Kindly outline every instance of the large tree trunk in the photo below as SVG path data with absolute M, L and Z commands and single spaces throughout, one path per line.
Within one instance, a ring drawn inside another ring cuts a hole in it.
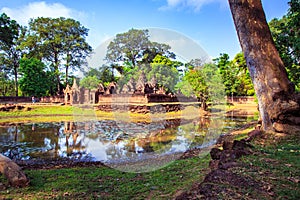
M 69 74 L 68 73 L 70 65 L 71 58 L 71 54 L 68 53 L 66 59 L 66 65 L 65 66 L 66 70 L 65 85 L 66 87 L 68 84 L 68 78 Z
M 14 76 L 15 84 L 14 82 L 15 92 L 15 96 L 18 97 L 18 74 L 17 70 L 18 66 L 15 65 L 14 68 Z
M 57 84 L 57 94 L 60 95 L 61 93 L 60 81 L 59 66 L 58 54 L 55 50 L 54 55 L 54 65 Z
M 2 173 L 8 180 L 11 185 L 15 187 L 24 187 L 28 185 L 29 184 L 29 180 L 23 172 L 21 168 L 14 162 L 10 159 L 0 154 L 0 173 Z
M 300 121 L 300 106 L 299 95 L 295 94 L 294 87 L 289 80 L 283 63 L 277 51 L 268 26 L 263 8 L 260 0 L 229 0 L 230 7 L 241 46 L 244 53 L 247 64 L 254 87 L 257 95 L 263 130 L 268 131 L 291 132 L 299 131 Z

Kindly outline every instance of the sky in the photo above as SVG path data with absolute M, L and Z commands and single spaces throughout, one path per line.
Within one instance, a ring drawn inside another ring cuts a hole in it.
M 27 25 L 30 18 L 45 17 L 61 17 L 72 18 L 79 21 L 85 27 L 89 29 L 89 34 L 86 41 L 95 49 L 103 46 L 104 42 L 119 33 L 127 32 L 131 28 L 139 29 L 166 30 L 165 32 L 179 34 L 189 42 L 195 43 L 201 47 L 211 58 L 216 58 L 222 53 L 228 53 L 231 59 L 241 50 L 235 29 L 227 0 L 46 0 L 42 1 L 34 0 L 0 0 L 0 12 L 5 13 L 10 17 L 22 25 Z M 289 0 L 262 0 L 267 19 L 269 21 L 274 18 L 280 18 L 287 13 Z M 190 52 L 196 51 L 191 47 L 191 43 L 187 43 L 184 48 L 190 48 Z

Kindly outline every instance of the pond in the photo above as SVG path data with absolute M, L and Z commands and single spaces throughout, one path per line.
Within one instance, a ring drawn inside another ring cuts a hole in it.
M 212 145 L 220 135 L 230 130 L 244 124 L 249 120 L 245 117 L 234 117 L 214 116 L 212 117 L 205 117 L 189 120 L 178 119 L 158 120 L 150 122 L 128 122 L 123 121 L 107 120 L 80 122 L 73 122 L 69 121 L 63 122 L 14 124 L 14 125 L 0 127 L 0 153 L 13 159 L 20 160 L 47 159 L 55 159 L 60 158 L 81 160 L 84 161 L 101 161 L 105 163 L 114 163 L 124 161 L 136 161 L 148 158 L 172 154 L 181 153 L 189 149 L 206 147 Z

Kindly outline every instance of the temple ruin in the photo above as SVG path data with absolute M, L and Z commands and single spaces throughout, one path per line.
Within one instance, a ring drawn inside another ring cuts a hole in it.
M 76 104 L 92 104 L 100 110 L 105 111 L 122 110 L 141 113 L 146 113 L 152 110 L 159 112 L 163 112 L 176 111 L 180 110 L 180 104 L 178 99 L 175 95 L 171 94 L 167 94 L 165 89 L 159 86 L 155 77 L 152 77 L 150 81 L 147 81 L 145 74 L 142 72 L 136 82 L 132 77 L 125 85 L 119 85 L 115 82 L 111 82 L 107 87 L 100 83 L 97 89 L 90 90 L 84 88 L 77 85 L 76 81 L 75 79 L 71 88 L 68 84 L 64 92 L 64 96 L 65 104 L 73 105 Z M 192 101 L 187 98 L 183 101 Z M 151 103 L 151 106 L 148 104 Z M 182 97 L 180 100 L 182 101 Z

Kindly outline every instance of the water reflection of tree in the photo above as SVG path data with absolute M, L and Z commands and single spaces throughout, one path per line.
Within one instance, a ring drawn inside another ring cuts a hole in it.
M 89 125 L 85 124 L 78 124 L 74 122 L 64 122 L 64 129 L 63 133 L 61 137 L 65 137 L 65 142 L 66 150 L 67 151 L 62 153 L 66 153 L 67 157 L 74 157 L 74 156 L 79 159 L 84 157 L 84 156 L 86 153 L 86 148 L 87 148 L 83 142 L 82 139 L 78 139 L 80 135 L 79 131 L 83 129 L 90 129 Z M 85 135 L 83 134 L 82 134 L 83 136 Z
M 6 141 L 6 148 L 1 148 L 2 153 L 13 159 L 28 159 L 28 157 L 34 156 L 34 152 L 50 153 L 52 157 L 56 157 L 57 153 L 58 140 L 57 136 L 52 133 L 57 133 L 59 127 L 53 124 L 42 124 L 38 126 L 31 124 L 18 124 L 3 128 L 6 130 L 1 130 L 1 133 L 6 132 L 6 138 L 1 138 L 1 141 Z M 48 138 L 51 142 L 45 145 L 45 138 Z M 52 150 L 53 152 L 49 151 Z
M 144 129 L 149 131 L 143 136 L 133 136 L 128 139 L 120 139 L 115 142 L 111 141 L 117 145 L 112 145 L 105 151 L 110 158 L 114 159 L 118 159 L 126 157 L 127 158 L 133 158 L 140 154 L 145 153 L 151 153 L 166 152 L 171 149 L 172 143 L 176 138 L 179 124 L 180 126 L 180 120 L 169 120 L 167 121 L 162 121 L 149 124 L 144 124 Z
M 22 158 L 23 154 L 22 152 L 20 157 L 20 151 L 19 153 L 20 145 L 17 144 L 18 140 L 18 136 L 19 130 L 17 125 L 14 126 L 10 126 L 9 128 L 1 127 L 0 128 L 1 133 L 0 138 L 3 143 L 0 144 L 0 152 L 6 156 L 12 159 L 18 159 Z M 4 133 L 6 134 L 3 134 Z
M 45 123 L 37 124 L 17 125 L 6 128 L 0 129 L 1 132 L 6 134 L 0 134 L 0 141 L 6 141 L 4 145 L 1 144 L 0 148 L 1 152 L 6 152 L 11 158 L 22 159 L 27 158 L 28 154 L 32 158 L 40 157 L 51 158 L 66 157 L 80 159 L 87 156 L 87 152 L 90 148 L 88 142 L 95 141 L 99 142 L 104 149 L 99 150 L 105 152 L 107 157 L 113 159 L 126 158 L 130 159 L 148 153 L 153 153 L 157 154 L 167 152 L 173 149 L 183 148 L 184 151 L 189 147 L 198 146 L 216 138 L 220 134 L 220 130 L 223 126 L 224 118 L 221 119 L 202 116 L 196 119 L 184 121 L 180 119 L 168 120 L 158 120 L 151 123 L 142 122 L 136 123 L 126 122 L 122 122 L 110 120 L 83 122 Z

